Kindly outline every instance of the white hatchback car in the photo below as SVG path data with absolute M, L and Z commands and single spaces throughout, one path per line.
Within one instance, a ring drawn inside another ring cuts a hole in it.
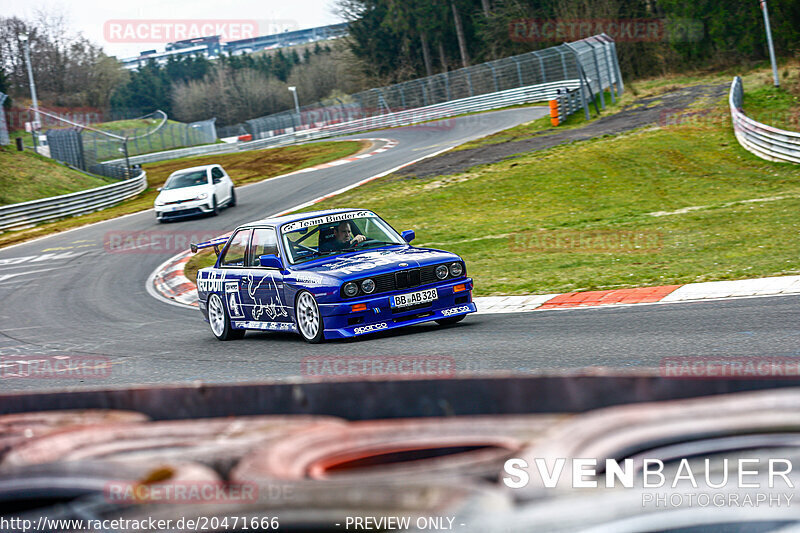
M 154 208 L 159 222 L 204 214 L 210 214 L 217 215 L 223 206 L 232 207 L 236 205 L 236 200 L 234 184 L 228 175 L 220 165 L 206 165 L 177 171 L 170 175 L 155 201 Z

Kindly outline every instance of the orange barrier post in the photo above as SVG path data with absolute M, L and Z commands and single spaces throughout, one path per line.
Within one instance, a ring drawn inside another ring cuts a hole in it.
M 551 122 L 552 126 L 558 126 L 560 122 L 559 117 L 558 100 L 554 99 L 549 101 Z

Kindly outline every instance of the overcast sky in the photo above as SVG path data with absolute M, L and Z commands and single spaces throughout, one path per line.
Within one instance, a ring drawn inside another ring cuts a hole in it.
M 257 23 L 261 34 L 272 33 L 278 28 L 301 29 L 343 22 L 335 12 L 336 0 L 72 0 L 68 2 L 47 0 L 16 1 L 5 0 L 2 15 L 32 19 L 38 9 L 62 14 L 68 19 L 70 27 L 103 47 L 107 54 L 125 57 L 137 55 L 141 50 L 154 49 L 163 50 L 166 41 L 176 40 L 163 38 L 148 42 L 118 42 L 125 38 L 125 34 L 112 32 L 120 29 L 119 25 L 112 28 L 111 21 L 137 21 L 133 23 L 126 22 L 122 27 L 131 41 L 131 28 L 142 21 L 151 25 L 143 29 L 137 25 L 139 36 L 132 39 L 140 41 L 157 33 L 171 31 L 163 21 L 185 22 L 188 29 L 192 21 L 201 21 L 230 27 L 234 39 L 237 31 L 245 31 L 251 26 L 241 21 L 253 21 Z M 177 31 L 173 25 L 172 31 Z

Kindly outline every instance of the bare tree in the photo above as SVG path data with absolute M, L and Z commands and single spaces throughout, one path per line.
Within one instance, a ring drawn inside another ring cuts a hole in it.
M 466 42 L 462 22 L 456 4 L 455 0 L 450 0 L 450 4 L 452 9 L 457 37 L 462 61 L 462 67 L 469 67 L 469 58 L 466 46 Z

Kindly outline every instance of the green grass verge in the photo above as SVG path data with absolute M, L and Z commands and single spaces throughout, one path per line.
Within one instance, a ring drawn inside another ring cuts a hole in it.
M 351 155 L 361 150 L 366 145 L 358 141 L 347 141 L 343 142 L 325 142 L 255 151 L 189 158 L 150 164 L 143 166 L 148 173 L 148 188 L 139 195 L 107 209 L 97 212 L 44 224 L 28 229 L 0 233 L 0 247 L 85 225 L 152 208 L 154 200 L 158 193 L 156 189 L 161 186 L 174 169 L 213 163 L 219 163 L 225 167 L 235 184 L 249 183 L 266 179 Z
M 19 152 L 12 146 L 0 147 L 0 166 L 3 170 L 0 174 L 0 205 L 6 205 L 66 194 L 105 185 L 114 181 L 88 175 L 71 169 L 30 151 Z
M 651 127 L 621 135 L 561 146 L 451 176 L 422 179 L 389 176 L 316 205 L 312 209 L 352 206 L 374 209 L 398 229 L 416 229 L 416 245 L 443 248 L 463 255 L 479 295 L 539 294 L 736 279 L 800 273 L 800 241 L 796 238 L 800 225 L 795 214 L 800 206 L 800 169 L 797 165 L 771 163 L 757 158 L 738 145 L 728 121 L 711 120 L 659 128 Z M 704 104 L 714 116 L 727 116 L 727 101 Z M 745 93 L 757 80 L 747 79 Z

